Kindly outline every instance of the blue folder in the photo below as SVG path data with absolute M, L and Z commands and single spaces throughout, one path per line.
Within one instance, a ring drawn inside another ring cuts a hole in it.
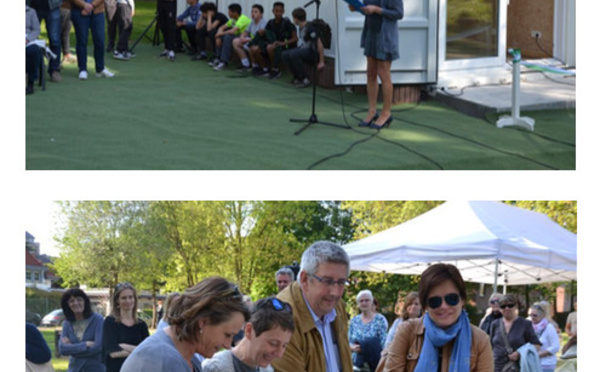
M 363 7 L 365 7 L 365 4 L 359 0 L 343 0 L 347 3 L 352 6 L 358 11 L 364 15 L 364 14 L 361 9 Z

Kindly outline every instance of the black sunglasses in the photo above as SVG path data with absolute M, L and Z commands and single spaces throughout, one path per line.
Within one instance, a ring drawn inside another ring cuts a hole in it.
M 499 300 L 491 300 L 490 303 L 492 305 L 500 303 L 499 302 Z
M 444 302 L 450 306 L 456 306 L 460 301 L 460 296 L 455 293 L 451 293 L 444 296 L 445 297 L 437 296 L 428 298 L 427 303 L 429 308 L 434 309 L 435 309 L 441 306 L 443 301 Z
M 264 301 L 258 305 L 255 309 L 255 311 L 256 311 L 265 306 L 268 304 L 275 310 L 278 311 L 284 311 L 284 310 L 291 313 L 292 309 L 290 305 L 286 302 L 282 301 L 277 298 L 269 298 L 265 301 Z
M 501 310 L 502 309 L 511 308 L 511 309 L 515 307 L 515 304 L 502 304 L 504 305 L 500 305 Z

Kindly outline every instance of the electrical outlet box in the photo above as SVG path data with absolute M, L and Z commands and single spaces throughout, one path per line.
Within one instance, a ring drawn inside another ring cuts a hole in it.
M 541 39 L 542 35 L 540 31 L 538 31 L 532 30 L 531 33 L 532 38 L 539 39 Z

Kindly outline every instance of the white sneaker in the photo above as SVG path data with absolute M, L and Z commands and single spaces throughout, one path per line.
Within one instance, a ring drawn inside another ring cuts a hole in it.
M 110 78 L 114 76 L 114 73 L 111 72 L 105 68 L 105 69 L 98 73 L 96 73 L 96 76 L 99 77 L 103 77 Z
M 88 71 L 83 70 L 81 71 L 80 71 L 79 75 L 79 79 L 82 80 L 87 80 L 88 75 L 87 72 Z
M 127 53 L 129 52 L 124 52 L 122 53 L 115 50 L 113 54 L 113 58 L 120 60 L 124 60 L 126 61 L 130 59 L 130 57 Z
M 170 61 L 174 61 L 175 59 L 175 55 L 174 51 L 171 51 L 171 49 L 168 53 L 167 57 Z
M 227 64 L 224 62 L 219 62 L 213 69 L 216 71 L 222 70 L 226 68 Z

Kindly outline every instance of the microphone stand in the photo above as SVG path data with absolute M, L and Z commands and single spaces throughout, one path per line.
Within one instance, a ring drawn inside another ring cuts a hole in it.
M 319 121 L 315 112 L 316 98 L 316 89 L 318 77 L 318 64 L 316 61 L 313 65 L 313 69 L 314 75 L 313 80 L 312 103 L 312 112 L 308 120 L 304 119 L 290 119 L 290 122 L 305 122 L 306 124 L 299 130 L 294 133 L 296 136 L 313 124 L 319 124 L 341 128 L 346 129 L 351 129 L 351 127 L 346 125 L 339 124 Z M 316 20 L 320 19 L 319 18 L 319 11 L 321 0 L 311 0 L 303 7 L 305 8 L 309 6 L 314 3 L 316 3 Z M 319 55 L 318 48 L 317 44 L 319 36 L 318 36 L 312 47 L 317 47 L 316 54 Z

